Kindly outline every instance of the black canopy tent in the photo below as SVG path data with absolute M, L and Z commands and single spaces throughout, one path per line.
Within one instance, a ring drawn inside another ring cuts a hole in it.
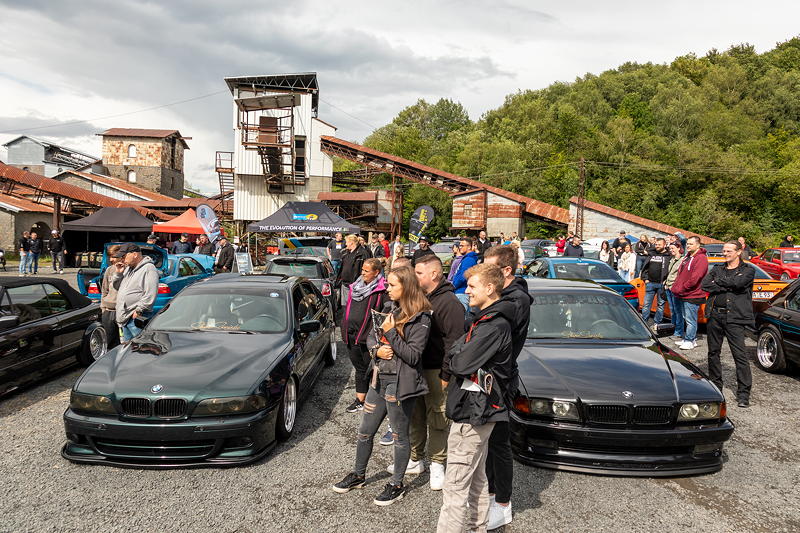
M 247 226 L 248 232 L 257 232 L 262 233 L 279 232 L 356 233 L 360 233 L 360 228 L 337 215 L 325 204 L 321 202 L 287 202 L 282 208 L 259 222 L 255 222 Z
M 86 217 L 74 221 L 66 222 L 62 225 L 66 248 L 76 259 L 76 263 L 83 265 L 83 261 L 76 258 L 84 252 L 102 252 L 105 243 L 112 241 L 121 241 L 144 242 L 148 234 L 152 232 L 153 222 L 139 213 L 136 209 L 129 207 L 116 208 L 112 207 L 105 207 Z M 67 260 L 71 263 L 71 257 Z

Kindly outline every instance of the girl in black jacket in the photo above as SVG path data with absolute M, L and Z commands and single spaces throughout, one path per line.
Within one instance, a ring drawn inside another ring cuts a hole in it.
M 355 467 L 353 471 L 332 487 L 335 492 L 344 493 L 354 488 L 363 488 L 367 465 L 373 449 L 374 437 L 387 414 L 394 433 L 394 471 L 391 480 L 374 500 L 375 505 L 388 505 L 404 496 L 403 478 L 410 456 L 409 427 L 416 397 L 429 392 L 422 371 L 421 357 L 429 337 L 431 318 L 431 306 L 418 282 L 413 270 L 407 266 L 392 270 L 387 276 L 389 296 L 393 303 L 387 305 L 389 313 L 379 328 L 372 327 L 368 348 L 373 356 L 371 368 L 372 376 L 364 407 L 362 421 L 358 431 Z

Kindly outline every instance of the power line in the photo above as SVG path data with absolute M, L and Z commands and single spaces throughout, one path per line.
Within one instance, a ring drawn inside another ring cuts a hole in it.
M 320 102 L 321 101 L 351 118 L 373 129 L 373 134 L 379 128 L 344 110 L 335 105 L 328 101 L 320 98 Z
M 752 169 L 729 167 L 686 167 L 672 166 L 652 165 L 625 163 L 618 163 L 587 160 L 585 163 L 606 167 L 626 168 L 640 170 L 658 172 L 668 172 L 672 171 L 689 172 L 716 173 L 738 174 L 759 173 L 765 173 L 767 174 L 785 172 L 783 169 Z
M 31 131 L 87 123 L 115 118 L 156 110 L 194 101 L 206 98 L 228 92 L 227 89 L 178 101 L 128 112 L 105 116 L 82 120 L 50 124 L 46 125 L 27 128 L 19 128 L 11 130 L 0 131 L 0 134 L 14 133 Z

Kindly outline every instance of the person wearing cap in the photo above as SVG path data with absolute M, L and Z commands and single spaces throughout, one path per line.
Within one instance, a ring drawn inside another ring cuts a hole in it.
M 136 321 L 149 318 L 152 312 L 157 294 L 160 275 L 151 258 L 142 255 L 141 247 L 132 243 L 123 243 L 113 255 L 113 259 L 123 259 L 114 264 L 115 273 L 112 278 L 113 287 L 117 290 L 116 313 L 116 319 L 122 330 L 123 341 L 128 342 L 143 330 Z
M 222 273 L 231 272 L 233 263 L 235 258 L 235 253 L 232 245 L 230 244 L 225 236 L 220 236 L 219 241 L 219 248 L 217 249 L 215 261 L 215 271 L 218 273 Z
M 193 249 L 193 244 L 187 240 L 189 236 L 187 233 L 182 233 L 179 241 L 174 243 L 172 250 L 172 254 L 178 254 L 191 253 Z
M 64 239 L 59 234 L 58 230 L 51 230 L 51 237 L 48 242 L 48 248 L 51 253 L 53 273 L 63 274 L 64 258 L 65 251 L 64 248 Z
M 429 245 L 430 243 L 427 237 L 423 236 L 419 236 L 418 247 L 414 252 L 412 256 L 412 265 L 416 266 L 416 261 L 421 257 L 425 255 L 434 254 L 433 250 L 430 249 Z
M 157 245 L 157 236 L 154 234 L 149 234 L 145 243 L 153 245 Z
M 627 234 L 625 230 L 621 230 L 617 238 L 613 241 L 612 246 L 617 256 L 621 255 L 624 251 L 625 244 L 630 244 L 632 245 L 631 241 L 627 238 Z

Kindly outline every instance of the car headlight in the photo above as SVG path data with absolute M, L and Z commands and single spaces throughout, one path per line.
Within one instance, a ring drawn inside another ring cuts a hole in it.
M 514 405 L 514 409 L 518 412 L 557 419 L 579 421 L 580 417 L 578 411 L 577 406 L 574 402 L 536 398 L 529 399 L 519 395 L 515 400 Z
M 86 394 L 72 391 L 70 398 L 70 408 L 75 411 L 91 413 L 116 414 L 116 411 L 110 398 L 100 395 Z
M 265 397 L 260 395 L 214 398 L 202 400 L 194 409 L 193 416 L 212 416 L 250 413 L 261 410 L 265 408 L 267 402 Z
M 683 404 L 679 410 L 678 421 L 681 422 L 716 419 L 723 418 L 726 410 L 724 402 L 704 402 L 700 403 L 691 403 Z

